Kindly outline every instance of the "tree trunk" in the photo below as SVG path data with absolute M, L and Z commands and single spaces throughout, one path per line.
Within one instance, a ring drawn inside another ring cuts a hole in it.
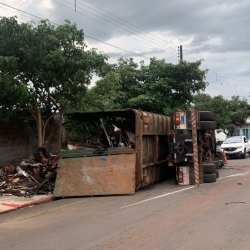
M 58 136 L 58 149 L 62 148 L 61 147 L 62 141 L 62 122 L 63 114 L 61 110 L 60 111 L 59 126 L 58 131 L 59 129 Z
M 43 147 L 44 142 L 43 139 L 43 127 L 41 113 L 41 109 L 35 100 L 36 116 L 37 129 L 38 143 L 38 147 Z
M 52 114 L 46 121 L 45 123 L 42 119 L 41 110 L 41 108 L 37 102 L 36 101 L 34 102 L 35 106 L 35 110 L 30 110 L 30 111 L 35 119 L 36 120 L 37 128 L 38 143 L 38 147 L 46 147 L 47 145 L 46 140 L 45 142 L 46 128 L 48 124 L 52 117 L 53 118 L 56 114 L 57 113 Z M 52 134 L 50 134 L 48 138 L 52 137 Z M 51 140 L 48 140 L 48 144 L 49 142 Z

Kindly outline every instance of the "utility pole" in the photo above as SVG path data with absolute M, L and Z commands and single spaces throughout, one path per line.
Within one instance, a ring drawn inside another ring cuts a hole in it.
M 179 58 L 179 62 L 183 60 L 183 54 L 182 49 L 182 45 L 180 45 L 178 49 L 179 50 L 178 53 L 180 55 L 178 55 L 180 59 Z

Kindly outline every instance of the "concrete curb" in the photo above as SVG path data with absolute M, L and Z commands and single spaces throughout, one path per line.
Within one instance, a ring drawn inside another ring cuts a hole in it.
M 55 199 L 53 195 L 36 195 L 36 196 L 25 198 L 26 197 L 8 196 L 0 196 L 0 214 L 6 213 L 22 208 L 33 206 L 33 205 L 47 202 L 52 201 Z

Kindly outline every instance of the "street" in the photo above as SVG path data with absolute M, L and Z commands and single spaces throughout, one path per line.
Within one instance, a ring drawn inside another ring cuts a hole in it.
M 249 213 L 250 209 L 250 156 L 245 159 L 228 159 L 228 167 L 220 171 L 220 178 L 214 183 L 202 184 L 198 187 L 192 186 L 181 186 L 175 185 L 175 181 L 171 180 L 150 186 L 149 188 L 138 191 L 133 195 L 77 198 L 66 198 L 1 215 L 0 222 L 0 235 L 1 249 L 22 249 L 31 250 L 59 249 L 63 250 L 74 249 L 95 250 L 104 249 L 161 249 L 180 250 L 243 249 L 250 250 L 250 217 Z

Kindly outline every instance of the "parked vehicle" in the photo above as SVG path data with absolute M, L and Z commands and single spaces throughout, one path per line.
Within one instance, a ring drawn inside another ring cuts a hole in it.
M 218 146 L 216 149 L 216 153 L 220 161 L 221 159 L 222 161 L 222 151 Z
M 223 157 L 223 153 L 220 147 L 219 148 L 217 144 L 216 153 L 217 158 L 218 156 L 219 164 L 219 168 L 222 168 L 224 165 Z
M 221 149 L 225 150 L 226 156 L 229 157 L 237 157 L 246 158 L 247 152 L 250 156 L 250 141 L 247 140 L 245 136 L 233 136 L 225 139 L 225 140 L 221 145 Z

